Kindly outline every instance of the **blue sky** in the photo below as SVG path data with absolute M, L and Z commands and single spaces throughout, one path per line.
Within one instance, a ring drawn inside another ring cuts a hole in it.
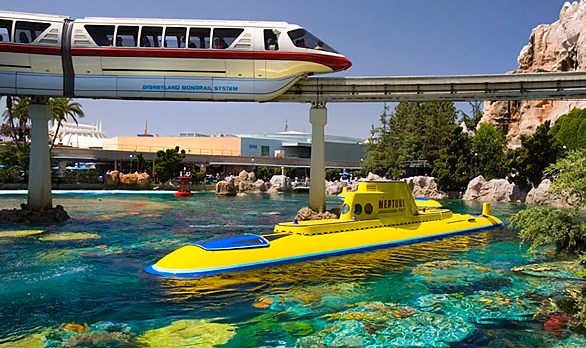
M 112 1 L 27 0 L 6 2 L 2 10 L 69 15 L 73 18 L 88 17 L 121 17 L 267 20 L 284 21 L 301 25 L 346 56 L 352 61 L 353 65 L 348 71 L 328 76 L 382 76 L 496 74 L 517 69 L 517 54 L 528 41 L 532 29 L 540 24 L 557 21 L 564 0 L 405 0 L 401 1 L 381 0 L 346 1 L 342 0 L 248 1 L 224 0 L 219 1 L 141 0 Z M 101 120 L 108 137 L 142 133 L 147 118 L 150 133 L 165 136 L 177 135 L 181 130 L 207 134 L 222 133 L 226 134 L 282 131 L 287 120 L 290 130 L 311 131 L 309 120 L 309 106 L 303 104 L 255 103 L 122 101 L 78 99 L 87 115 L 81 123 L 96 123 Z M 343 103 L 328 105 L 328 117 L 327 134 L 367 138 L 371 125 L 376 123 L 383 107 L 382 103 Z M 468 110 L 465 103 L 457 103 L 458 107 Z

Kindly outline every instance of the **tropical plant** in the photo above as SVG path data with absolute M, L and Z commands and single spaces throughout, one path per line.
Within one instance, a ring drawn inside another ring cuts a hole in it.
M 191 182 L 194 184 L 201 184 L 205 182 L 206 178 L 206 171 L 204 170 L 200 171 L 197 171 L 191 172 Z
M 371 127 L 371 137 L 366 148 L 367 156 L 363 164 L 363 170 L 395 178 L 401 177 L 404 173 L 403 167 L 406 162 L 414 160 L 426 160 L 430 163 L 434 163 L 438 159 L 440 150 L 445 146 L 453 125 L 457 117 L 457 111 L 452 102 L 400 102 L 393 112 L 389 112 L 389 108 L 385 107 L 380 117 L 380 127 Z
M 277 175 L 281 174 L 281 169 L 278 167 L 260 166 L 256 166 L 252 169 L 257 179 L 261 179 L 265 181 L 269 180 L 275 175 Z
M 557 119 L 550 132 L 558 141 L 560 143 L 566 146 L 567 150 L 574 150 L 584 148 L 586 148 L 586 109 L 578 109 L 574 108 L 570 113 L 561 116 Z
M 152 161 L 147 160 L 143 157 L 142 153 L 138 153 L 136 157 L 137 157 L 138 167 L 139 171 L 145 171 L 149 174 L 152 174 Z
M 559 160 L 554 164 L 550 165 L 545 171 L 545 174 L 556 178 L 550 188 L 552 192 L 568 196 L 574 195 L 577 199 L 574 203 L 575 207 L 580 208 L 586 206 L 586 149 L 581 149 L 572 151 L 566 157 Z
M 577 215 L 577 211 L 565 209 L 554 209 L 543 207 L 524 209 L 510 218 L 510 222 L 512 227 L 519 229 L 519 235 L 523 242 L 528 241 L 532 241 L 531 249 L 551 244 L 555 244 L 557 252 L 575 254 L 581 252 L 586 251 L 586 224 L 582 223 Z
M 579 219 L 577 209 L 586 205 L 586 149 L 571 151 L 567 157 L 559 160 L 544 171 L 549 175 L 557 176 L 549 190 L 561 194 L 567 198 L 572 195 L 576 195 L 577 199 L 574 210 L 563 210 L 547 208 L 532 208 L 522 211 L 511 217 L 512 226 L 520 230 L 520 237 L 524 240 L 533 240 L 532 248 L 552 243 L 556 245 L 558 252 L 577 253 L 581 251 L 586 251 L 586 224 Z
M 392 177 L 397 177 L 403 174 L 399 157 L 400 146 L 398 133 L 396 130 L 396 118 L 394 112 L 389 112 L 390 108 L 385 105 L 383 112 L 380 116 L 380 127 L 371 126 L 371 136 L 367 143 L 366 150 L 366 158 L 362 165 L 362 170 L 366 172 L 371 172 L 382 175 L 388 175 Z
M 506 156 L 505 152 L 507 144 L 506 138 L 502 132 L 493 125 L 488 123 L 481 123 L 478 127 L 475 135 L 472 139 L 472 143 L 474 154 L 473 162 L 475 174 L 481 174 L 488 179 L 496 178 L 505 176 L 505 172 Z
M 471 141 L 467 134 L 463 133 L 461 127 L 453 125 L 447 141 L 446 147 L 439 151 L 439 158 L 435 161 L 432 175 L 434 176 L 439 188 L 444 191 L 462 191 L 466 189 L 468 182 L 474 177 L 474 171 L 472 167 L 472 146 Z
M 341 169 L 335 168 L 329 168 L 331 169 L 326 169 L 325 174 L 325 178 L 327 181 L 331 181 L 340 180 L 340 175 Z
M 171 149 L 161 150 L 157 151 L 157 156 L 155 160 L 155 164 L 154 168 L 157 178 L 161 181 L 166 181 L 173 178 L 177 177 L 179 172 L 179 167 L 182 161 L 185 156 L 185 150 L 180 150 L 179 146 L 174 147 L 176 148 Z
M 15 173 L 19 173 L 18 176 L 23 178 L 26 181 L 28 177 L 30 158 L 30 143 L 22 143 L 19 148 L 15 142 L 9 142 L 5 144 L 4 149 L 0 153 L 0 162 L 4 167 L 4 173 L 7 177 L 14 178 L 16 177 Z
M 6 96 L 6 109 L 3 113 L 3 117 L 5 122 L 2 126 L 1 130 L 3 135 L 12 138 L 16 146 L 20 149 L 24 143 L 29 141 L 31 134 L 31 129 L 29 124 L 29 105 L 31 101 L 31 97 L 18 97 L 14 98 L 10 96 Z
M 78 122 L 77 117 L 81 118 L 85 116 L 80 104 L 76 102 L 72 102 L 70 98 L 51 98 L 49 101 L 52 111 L 52 121 L 57 123 L 57 127 L 53 136 L 50 149 L 52 149 L 58 136 L 59 130 L 63 122 L 66 122 L 69 117 L 77 124 Z
M 508 170 L 510 174 L 510 180 L 520 185 L 529 185 L 538 186 L 543 179 L 545 170 L 548 166 L 556 161 L 562 152 L 562 147 L 550 132 L 550 122 L 546 121 L 544 124 L 540 125 L 531 137 L 521 135 L 522 146 L 508 153 Z

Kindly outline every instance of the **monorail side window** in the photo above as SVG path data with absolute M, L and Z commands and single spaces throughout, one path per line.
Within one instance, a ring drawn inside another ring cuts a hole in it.
M 339 53 L 331 47 L 308 32 L 304 29 L 296 29 L 288 32 L 288 35 L 293 42 L 295 46 L 302 48 L 327 51 L 328 52 Z
M 279 49 L 278 44 L 278 40 L 277 35 L 272 31 L 274 30 L 266 29 L 264 31 L 264 36 L 265 50 L 270 50 L 274 51 Z
M 115 27 L 112 25 L 85 25 L 84 27 L 86 31 L 87 31 L 94 41 L 98 46 L 113 46 L 113 40 Z
M 165 31 L 165 42 L 164 40 L 165 47 L 172 48 L 185 48 L 186 28 L 184 27 L 167 27 Z
M 214 29 L 213 36 L 214 34 L 213 45 L 213 49 L 225 49 L 229 47 L 238 37 L 245 29 L 227 28 L 218 28 Z
M 12 21 L 8 20 L 0 20 L 0 41 L 6 42 L 11 41 L 12 23 Z
M 146 26 L 142 27 L 140 43 L 140 47 L 161 47 L 163 27 L 152 27 Z
M 116 47 L 136 47 L 137 45 L 138 30 L 138 26 L 118 26 L 116 37 Z
M 210 28 L 190 28 L 189 35 L 188 48 L 195 48 L 206 49 L 210 48 L 210 32 L 211 32 Z
M 51 27 L 49 23 L 32 22 L 24 21 L 17 21 L 15 28 L 15 34 L 16 42 L 26 44 L 31 43 L 48 28 Z

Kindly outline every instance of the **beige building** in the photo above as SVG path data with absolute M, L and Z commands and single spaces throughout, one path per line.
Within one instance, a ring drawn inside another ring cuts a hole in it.
M 110 150 L 145 152 L 154 152 L 178 146 L 188 154 L 199 155 L 239 156 L 252 157 L 278 157 L 311 158 L 311 134 L 307 133 L 289 131 L 290 132 L 254 134 L 241 134 L 234 136 L 202 136 L 196 133 L 182 133 L 177 137 L 163 137 L 144 135 L 131 137 L 127 136 L 111 138 L 103 140 L 103 149 Z M 348 137 L 325 135 L 325 152 L 326 160 L 341 161 L 353 161 L 360 162 L 364 157 L 364 142 L 360 139 Z
M 186 151 L 187 154 L 191 154 L 237 156 L 241 156 L 241 138 L 237 137 L 179 137 L 125 136 L 106 139 L 103 142 L 103 149 L 108 150 L 133 151 L 140 152 L 155 152 L 178 146 Z

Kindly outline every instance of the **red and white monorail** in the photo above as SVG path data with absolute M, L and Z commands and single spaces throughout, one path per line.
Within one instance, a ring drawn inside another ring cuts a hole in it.
M 38 95 L 99 98 L 204 100 L 238 100 L 261 101 L 269 100 L 283 93 L 303 76 L 344 70 L 352 66 L 349 60 L 299 26 L 282 22 L 140 19 L 88 18 L 72 20 L 68 17 L 0 11 L 0 95 Z

